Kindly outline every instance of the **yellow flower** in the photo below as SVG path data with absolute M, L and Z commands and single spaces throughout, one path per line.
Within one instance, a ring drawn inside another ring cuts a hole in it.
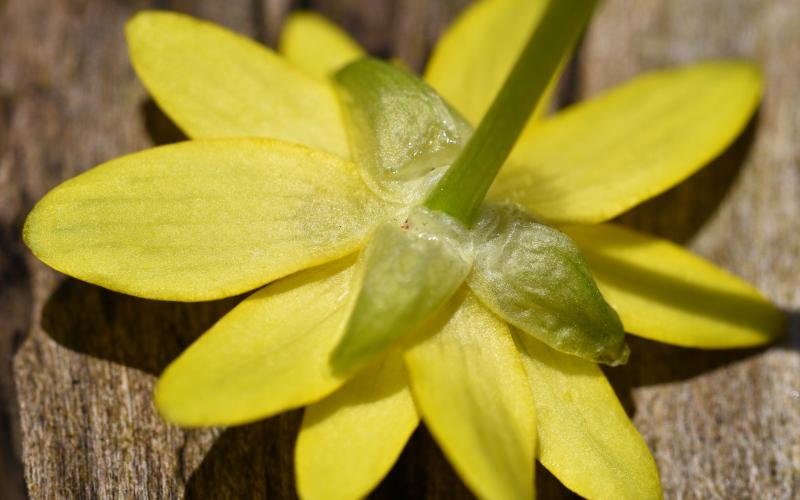
M 348 133 L 328 74 L 364 54 L 349 37 L 313 14 L 292 15 L 281 39 L 282 56 L 222 28 L 175 13 L 142 13 L 129 23 L 127 32 L 133 66 L 159 105 L 193 140 L 136 153 L 101 165 L 57 187 L 38 203 L 26 222 L 24 239 L 36 256 L 57 270 L 107 288 L 151 299 L 195 301 L 227 297 L 260 287 L 186 350 L 160 377 L 155 400 L 165 419 L 185 426 L 232 425 L 253 421 L 293 408 L 307 406 L 296 449 L 297 489 L 306 498 L 353 498 L 367 494 L 390 469 L 421 417 L 462 478 L 480 498 L 521 498 L 533 496 L 534 455 L 570 489 L 589 498 L 653 498 L 661 495 L 655 462 L 596 364 L 558 351 L 508 325 L 503 314 L 464 286 L 414 341 L 398 343 L 378 361 L 355 373 L 333 371 L 329 358 L 342 337 L 361 282 L 355 257 L 377 224 L 404 208 L 364 183 L 364 165 L 351 163 Z M 683 346 L 707 348 L 744 347 L 766 343 L 782 332 L 783 315 L 750 286 L 673 244 L 603 222 L 680 182 L 725 149 L 741 131 L 758 104 L 762 84 L 757 70 L 745 63 L 717 62 L 652 73 L 550 117 L 533 117 L 493 186 L 490 200 L 514 202 L 572 237 L 580 245 L 603 295 L 631 334 Z M 479 123 L 542 12 L 542 0 L 487 0 L 471 6 L 441 39 L 423 78 L 473 125 Z

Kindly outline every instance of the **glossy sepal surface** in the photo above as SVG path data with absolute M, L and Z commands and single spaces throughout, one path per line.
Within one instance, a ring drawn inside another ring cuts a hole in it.
M 334 75 L 348 130 L 350 146 L 356 163 L 360 165 L 366 182 L 381 196 L 394 202 L 413 203 L 422 199 L 458 155 L 472 130 L 466 121 L 443 100 L 431 87 L 414 75 L 391 64 L 366 57 L 348 65 Z
M 573 241 L 561 232 L 537 222 L 524 212 L 510 205 L 484 206 L 474 232 L 477 240 L 475 264 L 467 282 L 480 299 L 499 315 L 515 326 L 557 350 L 593 361 L 614 365 L 626 363 L 629 351 L 624 341 L 624 330 L 617 314 L 604 300 L 580 251 Z

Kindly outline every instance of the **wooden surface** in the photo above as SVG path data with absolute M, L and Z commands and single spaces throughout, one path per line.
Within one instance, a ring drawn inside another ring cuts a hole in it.
M 185 346 L 238 300 L 198 304 L 159 303 L 127 297 L 56 275 L 31 257 L 19 240 L 22 223 L 32 204 L 57 183 L 107 159 L 181 137 L 147 97 L 128 64 L 122 31 L 123 23 L 138 9 L 153 7 L 189 11 L 273 44 L 289 0 L 0 0 L 0 404 L 0 498 L 69 498 L 292 498 L 291 453 L 300 412 L 229 430 L 181 430 L 163 423 L 152 408 L 151 393 L 156 376 Z M 755 284 L 791 315 L 789 337 L 769 349 L 711 352 L 674 348 L 632 338 L 633 355 L 628 366 L 607 372 L 655 455 L 668 498 L 800 498 L 800 203 L 800 4 L 795 0 L 607 0 L 593 24 L 560 95 L 562 104 L 590 95 L 648 69 L 710 58 L 745 57 L 759 61 L 767 76 L 766 97 L 759 114 L 739 141 L 713 165 L 677 188 L 622 217 L 625 223 L 679 241 Z M 293 3 L 318 9 L 347 28 L 376 55 L 398 55 L 419 69 L 439 32 L 468 0 L 320 0 Z M 469 498 L 467 493 L 424 430 L 419 430 L 375 497 Z M 539 471 L 540 498 L 570 496 L 555 480 Z

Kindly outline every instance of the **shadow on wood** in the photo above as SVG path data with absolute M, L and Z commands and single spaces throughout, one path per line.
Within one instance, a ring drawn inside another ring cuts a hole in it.
M 614 368 L 602 366 L 604 372 L 629 416 L 634 417 L 636 410 L 632 397 L 632 390 L 639 387 L 687 380 L 762 353 L 767 348 L 727 350 L 706 350 L 683 348 L 628 335 L 627 341 L 631 349 L 631 354 L 628 364 Z
M 421 424 L 415 432 L 395 465 L 388 475 L 369 497 L 375 499 L 386 500 L 413 498 L 462 500 L 475 498 L 460 479 L 442 452 L 425 426 Z M 536 463 L 536 487 L 537 497 L 553 500 L 580 498 L 562 485 L 551 473 Z
M 141 113 L 144 126 L 154 145 L 159 146 L 176 142 L 185 141 L 189 139 L 175 123 L 167 117 L 155 101 L 151 99 L 146 99 L 139 107 L 139 112 Z
M 161 145 L 184 141 L 190 139 L 180 129 L 161 109 L 152 99 L 146 99 L 140 106 L 140 112 L 144 125 L 149 137 L 156 146 Z
M 199 466 L 192 474 L 186 486 L 186 500 L 206 500 L 245 498 L 255 499 L 268 498 L 296 498 L 293 465 L 294 445 L 301 421 L 302 410 L 285 413 L 253 424 L 226 429 L 216 441 Z
M 239 302 L 242 296 L 217 301 L 193 303 L 164 302 L 142 299 L 114 292 L 68 277 L 48 299 L 43 310 L 42 328 L 57 342 L 73 350 L 118 363 L 157 375 L 192 342 Z
M 231 498 L 265 499 L 270 498 L 296 498 L 293 463 L 294 443 L 300 426 L 302 411 L 294 411 L 253 424 L 227 429 L 218 439 L 187 483 L 186 498 L 196 500 Z M 440 450 L 423 424 L 415 432 L 392 470 L 368 498 L 379 500 L 389 500 L 410 498 L 467 500 L 475 498 L 461 481 Z M 558 499 L 578 498 L 541 466 L 537 466 L 537 490 L 541 498 Z
M 475 498 L 459 478 L 425 426 L 421 424 L 415 431 L 391 471 L 369 497 L 382 500 L 413 498 L 428 499 L 470 499 Z

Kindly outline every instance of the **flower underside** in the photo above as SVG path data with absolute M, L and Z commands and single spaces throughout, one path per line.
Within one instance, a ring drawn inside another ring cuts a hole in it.
M 471 290 L 494 312 L 524 332 L 561 351 L 597 362 L 624 363 L 628 353 L 620 320 L 603 299 L 577 246 L 566 235 L 535 221 L 521 209 L 484 204 L 472 229 L 445 213 L 415 205 L 426 199 L 459 155 L 468 139 L 474 139 L 470 125 L 430 87 L 406 71 L 376 60 L 363 59 L 348 65 L 333 76 L 341 97 L 350 135 L 351 152 L 367 183 L 389 201 L 409 206 L 373 231 L 361 258 L 359 292 L 343 338 L 331 357 L 336 370 L 346 371 L 370 361 L 406 334 L 416 329 L 449 299 L 466 280 Z
M 655 462 L 595 362 L 620 363 L 628 357 L 623 331 L 682 346 L 710 348 L 743 347 L 768 343 L 783 331 L 784 316 L 749 285 L 673 244 L 604 222 L 676 184 L 718 155 L 741 132 L 757 105 L 762 87 L 758 71 L 746 63 L 723 61 L 655 72 L 546 118 L 546 97 L 527 124 L 517 117 L 491 122 L 493 102 L 532 33 L 550 33 L 541 25 L 555 3 L 542 0 L 486 0 L 472 5 L 441 39 L 422 78 L 368 57 L 347 35 L 312 13 L 291 16 L 280 43 L 282 56 L 212 24 L 173 13 L 147 12 L 133 18 L 126 30 L 133 66 L 157 103 L 192 140 L 114 159 L 58 186 L 38 203 L 26 221 L 24 238 L 35 255 L 55 269 L 114 290 L 159 300 L 206 301 L 259 288 L 202 336 L 165 370 L 157 385 L 156 405 L 167 420 L 186 426 L 241 424 L 306 405 L 295 457 L 298 491 L 305 498 L 356 498 L 366 494 L 387 474 L 421 417 L 461 477 L 480 498 L 520 498 L 533 496 L 534 457 L 580 496 L 652 499 L 661 495 Z M 477 185 L 461 166 L 479 157 L 503 166 L 492 185 Z M 507 159 L 501 155 L 489 129 L 517 121 L 519 139 Z M 552 70 L 567 53 L 547 54 Z

